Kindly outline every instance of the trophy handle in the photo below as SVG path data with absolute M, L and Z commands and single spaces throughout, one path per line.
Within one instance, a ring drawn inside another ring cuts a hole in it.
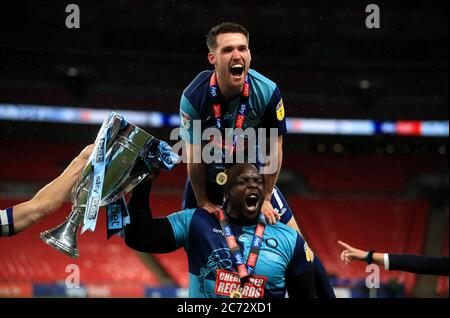
M 43 241 L 47 244 L 59 251 L 75 259 L 77 259 L 79 255 L 79 251 L 77 247 L 77 233 L 83 219 L 83 212 L 80 207 L 75 207 L 67 218 L 65 222 L 58 226 L 50 230 L 42 232 L 40 236 Z

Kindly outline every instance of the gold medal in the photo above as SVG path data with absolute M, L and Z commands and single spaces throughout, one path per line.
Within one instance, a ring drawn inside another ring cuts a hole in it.
M 230 293 L 230 298 L 242 298 L 242 294 L 241 291 L 237 290 L 234 291 Z
M 221 172 L 217 174 L 216 179 L 216 183 L 221 186 L 225 185 L 227 183 L 228 177 L 226 173 L 225 172 Z

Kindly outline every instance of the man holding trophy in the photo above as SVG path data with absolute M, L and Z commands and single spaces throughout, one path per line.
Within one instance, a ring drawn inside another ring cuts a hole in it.
M 138 127 L 129 122 L 119 115 L 111 112 L 104 122 L 97 136 L 93 151 L 84 169 L 78 182 L 72 191 L 72 211 L 64 223 L 53 229 L 41 233 L 41 237 L 44 242 L 70 257 L 76 258 L 80 255 L 77 246 L 77 237 L 78 229 L 82 226 L 82 233 L 87 230 L 95 231 L 99 207 L 106 206 L 108 239 L 111 235 L 121 235 L 124 226 L 130 222 L 124 196 L 155 169 L 161 169 L 170 170 L 175 165 L 179 158 L 166 143 L 155 138 Z
M 72 191 L 72 210 L 66 221 L 58 227 L 41 233 L 42 240 L 59 251 L 74 258 L 78 258 L 77 237 L 78 229 L 94 231 L 100 206 L 106 206 L 108 237 L 115 234 L 124 235 L 126 244 L 136 250 L 153 253 L 167 253 L 183 246 L 188 253 L 190 278 L 190 297 L 207 297 L 258 298 L 267 297 L 284 298 L 287 290 L 291 298 L 316 297 L 314 278 L 313 255 L 307 244 L 298 232 L 282 223 L 268 224 L 261 210 L 265 195 L 265 183 L 257 168 L 250 164 L 237 164 L 228 170 L 224 191 L 224 203 L 219 212 L 219 218 L 202 208 L 184 210 L 159 219 L 153 219 L 148 205 L 151 182 L 162 170 L 171 170 L 179 158 L 166 143 L 155 138 L 115 113 L 111 113 L 104 122 L 97 136 L 93 150 L 78 182 Z M 128 205 L 124 201 L 124 195 L 135 187 Z M 243 255 L 248 255 L 246 262 Z
M 313 255 L 307 244 L 297 231 L 280 222 L 273 225 L 267 224 L 261 209 L 264 199 L 264 182 L 256 167 L 247 163 L 233 165 L 227 172 L 227 181 L 225 188 L 224 203 L 219 212 L 219 218 L 202 208 L 186 209 L 162 218 L 153 218 L 148 204 L 151 187 L 151 182 L 157 175 L 157 171 L 134 189 L 128 205 L 132 222 L 125 227 L 125 241 L 128 246 L 138 251 L 152 253 L 169 253 L 183 246 L 187 253 L 189 266 L 189 296 L 197 298 L 214 298 L 219 297 L 242 298 L 284 298 L 287 289 L 290 298 L 307 298 L 316 297 L 314 278 Z

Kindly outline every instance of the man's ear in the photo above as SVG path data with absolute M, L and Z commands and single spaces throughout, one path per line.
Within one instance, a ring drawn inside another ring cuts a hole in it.
M 209 52 L 208 55 L 208 60 L 210 64 L 215 65 L 216 63 L 216 58 L 214 54 L 214 53 Z

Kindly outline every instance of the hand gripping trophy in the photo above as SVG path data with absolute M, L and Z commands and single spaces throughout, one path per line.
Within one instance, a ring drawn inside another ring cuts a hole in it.
M 130 222 L 124 199 L 124 195 L 130 191 L 141 181 L 156 169 L 171 170 L 180 158 L 174 153 L 166 142 L 159 140 L 127 121 L 121 115 L 111 112 L 102 125 L 95 142 L 94 150 L 83 171 L 82 176 L 72 191 L 72 210 L 65 222 L 55 228 L 41 233 L 41 238 L 44 242 L 70 257 L 78 258 L 79 254 L 77 246 L 77 234 L 79 227 L 83 224 L 82 233 L 87 230 L 94 231 L 98 215 L 99 206 L 106 206 L 108 225 L 108 237 L 113 234 L 120 234 L 124 226 Z

